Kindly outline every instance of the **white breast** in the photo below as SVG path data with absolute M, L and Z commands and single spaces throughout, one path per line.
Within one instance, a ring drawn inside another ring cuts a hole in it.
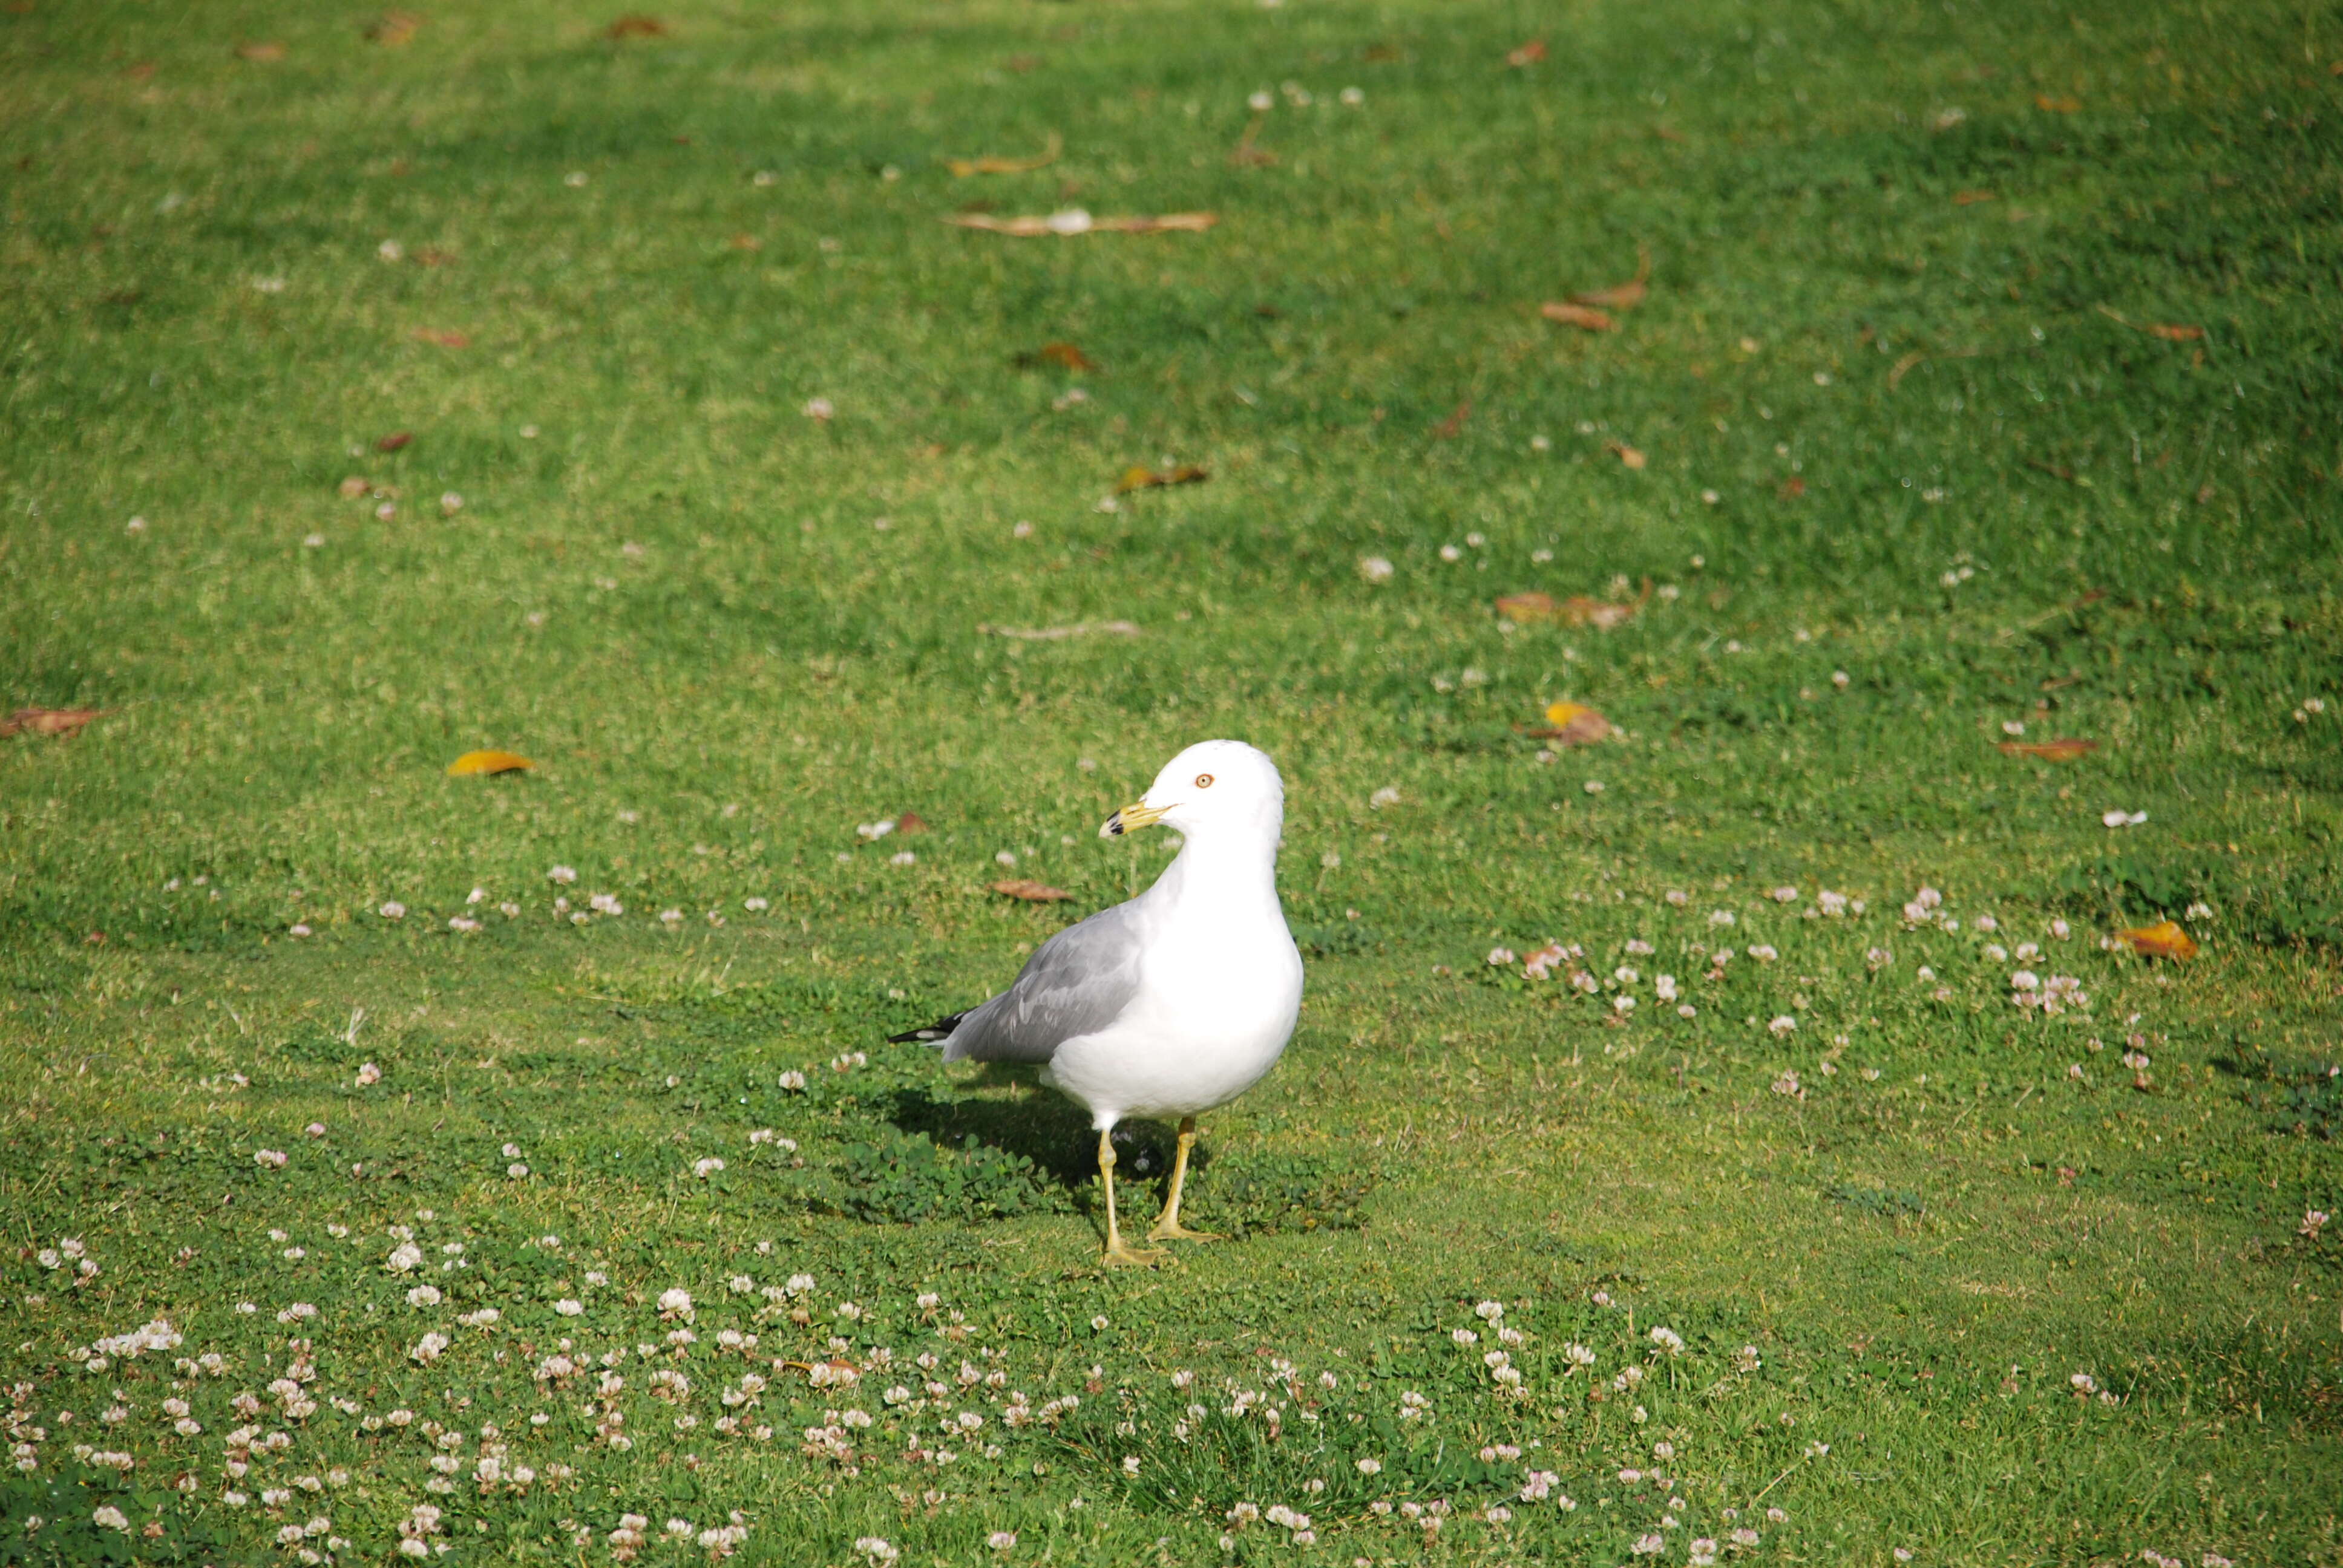
M 1053 1083 L 1091 1111 L 1095 1126 L 1104 1130 L 1127 1116 L 1183 1118 L 1232 1101 L 1262 1078 L 1276 1061 L 1294 1029 L 1302 990 L 1302 962 L 1282 919 L 1272 907 L 1267 920 L 1200 910 L 1161 932 L 1142 960 L 1141 990 L 1129 1010 L 1108 1030 L 1064 1042 L 1049 1064 Z

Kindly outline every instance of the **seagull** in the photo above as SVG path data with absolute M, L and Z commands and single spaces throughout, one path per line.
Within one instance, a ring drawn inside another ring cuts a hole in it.
M 1199 1114 L 1232 1101 L 1259 1081 L 1277 1061 L 1296 1024 L 1303 987 L 1302 965 L 1279 903 L 1273 869 L 1282 826 L 1282 780 L 1268 755 L 1242 741 L 1213 739 L 1190 746 L 1167 763 L 1143 796 L 1108 817 L 1099 836 L 1112 839 L 1160 822 L 1184 836 L 1180 852 L 1146 892 L 1071 925 L 1041 945 L 1009 988 L 984 1003 L 890 1040 L 940 1045 L 944 1060 L 1040 1064 L 1042 1081 L 1088 1109 L 1099 1138 L 1097 1152 L 1107 1220 L 1104 1267 L 1155 1265 L 1170 1255 L 1162 1249 L 1127 1246 L 1119 1229 L 1114 1201 L 1112 1130 L 1124 1118 L 1178 1119 L 1177 1151 L 1166 1203 L 1147 1241 L 1218 1239 L 1180 1224 L 1182 1193 Z

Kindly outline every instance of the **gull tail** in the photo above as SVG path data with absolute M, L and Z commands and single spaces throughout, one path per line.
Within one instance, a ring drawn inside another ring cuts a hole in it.
M 934 1044 L 946 1040 L 968 1015 L 967 1010 L 937 1020 L 931 1024 L 888 1038 L 890 1043 L 902 1043 L 912 1042 Z

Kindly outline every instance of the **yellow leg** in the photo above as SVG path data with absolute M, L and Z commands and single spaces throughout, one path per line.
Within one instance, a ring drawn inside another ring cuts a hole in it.
M 1120 1237 L 1114 1193 L 1113 1173 L 1116 1159 L 1111 1144 L 1111 1131 L 1102 1131 L 1100 1137 L 1098 1155 L 1107 1221 L 1107 1244 L 1101 1261 L 1104 1267 L 1149 1266 L 1165 1261 L 1169 1254 L 1160 1249 L 1133 1249 L 1126 1246 Z
M 1178 1133 L 1175 1161 L 1166 1206 L 1148 1235 L 1151 1241 L 1174 1240 L 1207 1241 L 1221 1239 L 1217 1234 L 1190 1230 L 1180 1224 L 1179 1212 L 1185 1175 L 1196 1133 L 1194 1117 L 1187 1117 L 1181 1122 Z

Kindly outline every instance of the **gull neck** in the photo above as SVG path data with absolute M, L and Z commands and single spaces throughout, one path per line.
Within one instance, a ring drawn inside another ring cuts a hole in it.
M 1222 824 L 1187 835 L 1180 851 L 1150 890 L 1172 906 L 1192 900 L 1207 900 L 1222 909 L 1251 906 L 1279 913 L 1274 869 L 1282 812 L 1272 812 L 1264 819 L 1244 824 Z

